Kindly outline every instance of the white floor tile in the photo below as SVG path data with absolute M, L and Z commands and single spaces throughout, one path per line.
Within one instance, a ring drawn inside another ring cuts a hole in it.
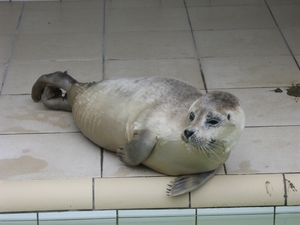
M 56 134 L 12 135 L 0 135 L 1 149 L 1 164 L 0 180 L 17 180 L 46 179 L 72 178 L 85 177 L 96 177 L 100 176 L 100 151 L 99 147 L 93 144 L 80 133 L 69 133 L 65 134 Z
M 296 4 L 294 5 L 271 5 L 270 7 L 275 19 L 278 24 L 280 28 L 295 27 L 299 27 L 300 25 L 300 13 L 299 15 L 300 9 L 300 4 Z
M 185 7 L 165 8 L 158 7 L 156 8 L 131 8 L 108 9 L 106 13 L 107 23 L 105 28 L 108 32 L 121 31 L 154 31 L 189 30 L 190 28 Z
M 20 14 L 21 14 L 21 10 L 19 9 L 5 9 L 5 10 L 1 8 L 0 11 L 0 34 L 14 34 L 16 31 Z M 1 3 L 0 6 L 1 7 L 2 7 Z
M 296 4 L 300 4 L 300 1 L 298 0 L 266 0 L 266 2 L 270 5 L 285 5 Z
M 287 42 L 290 47 L 293 54 L 299 55 L 300 53 L 300 41 L 299 43 L 300 37 L 300 27 L 296 27 L 294 28 L 286 28 L 282 29 L 282 31 Z
M 270 127 L 248 128 L 245 129 L 239 141 L 235 147 L 226 163 L 227 173 L 230 174 L 242 174 L 265 173 L 299 172 L 300 168 L 299 163 L 300 157 L 299 152 L 300 146 L 299 142 L 294 141 L 299 139 L 300 126 L 292 126 L 290 127 Z
M 71 0 L 73 1 L 62 0 L 64 1 L 56 0 L 50 0 L 38 1 L 32 0 L 34 1 L 27 1 L 26 4 L 26 10 L 32 10 L 30 9 L 41 10 L 45 9 L 49 10 L 53 9 L 57 10 L 66 9 L 101 9 L 103 8 L 104 0 L 89 0 L 79 1 L 75 0 L 75 1 Z
M 0 34 L 0 50 L 1 48 L 0 55 L 0 62 L 5 62 L 7 61 L 9 57 L 9 53 L 11 48 L 11 46 L 13 42 L 13 34 Z
M 245 111 L 246 117 L 246 126 L 295 126 L 300 125 L 300 119 L 299 114 L 300 108 L 299 101 L 294 97 L 290 96 L 286 94 L 286 87 L 281 87 L 283 93 L 274 93 L 275 88 L 265 88 L 243 89 L 226 89 L 223 91 L 227 91 L 238 97 L 242 103 Z
M 107 60 L 105 67 L 105 78 L 116 77 L 148 77 L 153 76 L 174 78 L 182 80 L 191 84 L 201 89 L 204 89 L 199 66 L 197 59 L 161 59 L 155 60 Z
M 294 60 L 291 56 L 257 56 L 251 57 L 223 57 L 205 58 L 201 58 L 201 62 L 205 76 L 205 78 L 208 88 L 236 88 L 259 87 L 277 87 L 288 86 L 300 82 L 300 72 Z
M 79 60 L 75 61 L 10 61 L 9 67 L 5 82 L 2 93 L 5 94 L 30 94 L 32 86 L 41 75 L 48 74 L 57 71 L 68 71 L 68 74 L 72 75 L 74 78 L 80 82 L 85 82 L 100 81 L 102 78 L 102 60 Z
M 147 59 L 176 58 L 195 58 L 196 54 L 194 48 L 192 37 L 190 31 L 175 31 L 153 32 L 140 32 L 111 32 L 107 33 L 106 38 L 106 59 Z
M 229 6 L 207 7 L 189 7 L 188 10 L 191 21 L 192 28 L 195 30 L 214 30 L 237 29 L 244 29 L 267 28 L 276 28 L 276 25 L 271 16 L 266 6 L 251 6 Z
M 179 0 L 125 0 L 127 1 L 121 0 L 106 0 L 106 6 L 108 9 L 115 8 L 135 8 L 154 7 L 184 7 L 183 1 Z
M 256 29 L 252 30 L 229 30 L 207 31 L 195 31 L 195 37 L 200 57 L 214 57 L 237 56 L 252 56 L 281 55 L 288 55 L 289 52 L 282 37 L 277 29 Z
M 20 34 L 17 36 L 14 48 L 12 55 L 12 60 L 67 60 L 90 59 L 101 59 L 102 53 L 102 32 L 96 32 L 88 33 L 68 33 L 34 34 Z
M 0 125 L 0 134 L 8 134 L 31 133 L 37 133 L 70 132 L 77 132 L 78 130 L 73 120 L 71 113 L 67 112 L 51 110 L 47 109 L 42 103 L 35 103 L 29 95 L 0 95 L 0 112 L 1 116 Z
M 187 6 L 228 6 L 233 5 L 231 6 L 240 5 L 264 5 L 264 1 L 262 0 L 242 0 L 244 1 L 236 0 L 225 0 L 227 1 L 219 0 L 213 0 L 215 1 L 205 0 L 201 1 L 197 0 L 186 0 Z
M 45 33 L 49 34 L 54 33 L 84 32 L 102 32 L 103 28 L 103 16 L 102 9 L 68 9 L 65 7 L 50 10 L 41 9 L 37 10 L 29 10 L 25 9 L 22 16 L 22 19 L 19 30 L 19 33 Z M 70 37 L 77 34 L 70 34 Z

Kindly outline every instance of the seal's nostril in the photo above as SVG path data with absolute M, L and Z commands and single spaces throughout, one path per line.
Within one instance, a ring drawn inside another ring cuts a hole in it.
M 192 136 L 192 135 L 196 132 L 191 130 L 185 129 L 184 132 L 184 134 L 187 139 Z

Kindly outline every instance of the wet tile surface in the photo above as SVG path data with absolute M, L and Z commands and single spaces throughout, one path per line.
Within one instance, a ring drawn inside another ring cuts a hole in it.
M 71 132 L 77 132 L 78 130 L 72 118 L 72 114 L 68 112 L 58 111 L 50 111 L 44 106 L 40 104 L 34 103 L 29 95 L 1 95 L 0 98 L 1 125 L 1 129 L 0 133 L 5 134 L 32 133 Z
M 101 159 L 99 147 L 89 141 L 80 133 L 65 133 L 63 134 L 42 134 L 36 135 L 32 134 L 16 135 L 1 135 L 0 138 L 1 143 L 0 176 L 0 180 L 20 180 L 43 179 L 73 178 L 82 177 L 100 177 L 100 163 Z
M 300 147 L 299 142 L 295 142 L 299 137 L 299 133 L 300 131 L 299 126 L 292 126 L 288 127 L 248 128 L 246 128 L 239 141 L 226 163 L 227 173 L 230 174 L 242 174 L 265 173 L 279 173 L 298 172 L 300 168 L 298 163 L 299 159 L 299 151 Z M 283 150 L 285 154 L 282 154 Z

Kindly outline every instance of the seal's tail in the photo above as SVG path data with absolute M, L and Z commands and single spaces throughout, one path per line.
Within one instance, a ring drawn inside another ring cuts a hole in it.
M 31 96 L 34 101 L 37 102 L 41 100 L 47 108 L 71 111 L 72 109 L 69 103 L 68 103 L 66 94 L 63 94 L 62 89 L 67 92 L 74 83 L 77 83 L 77 81 L 65 72 L 54 72 L 54 73 L 43 75 L 36 81 L 32 88 Z

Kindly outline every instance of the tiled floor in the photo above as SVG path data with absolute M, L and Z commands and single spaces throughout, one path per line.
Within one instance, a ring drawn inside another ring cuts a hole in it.
M 299 185 L 300 161 L 300 99 L 285 94 L 287 87 L 300 82 L 300 0 L 294 0 L 201 0 L 108 0 L 66 1 L 42 2 L 0 2 L 0 93 L 0 180 L 41 180 L 68 178 L 86 178 L 147 176 L 162 176 L 144 167 L 132 168 L 124 166 L 114 154 L 102 150 L 83 137 L 74 124 L 71 113 L 47 110 L 42 104 L 33 103 L 30 96 L 31 88 L 36 79 L 41 75 L 59 70 L 68 72 L 80 81 L 96 81 L 110 77 L 123 77 L 158 76 L 179 78 L 199 87 L 203 92 L 220 89 L 233 93 L 242 100 L 246 113 L 246 128 L 240 140 L 225 165 L 226 169 L 220 174 L 281 174 L 298 173 L 293 178 Z M 282 94 L 272 91 L 278 87 L 282 89 Z M 298 193 L 291 193 L 300 198 L 299 186 Z

